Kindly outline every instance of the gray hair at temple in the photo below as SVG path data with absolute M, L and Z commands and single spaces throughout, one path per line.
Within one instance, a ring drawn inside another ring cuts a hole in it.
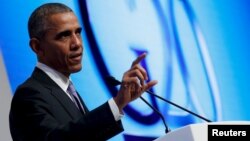
M 40 6 L 33 11 L 29 19 L 28 23 L 28 27 L 29 37 L 32 38 L 37 38 L 39 39 L 43 37 L 46 32 L 47 29 L 46 29 L 48 22 L 48 17 L 49 17 L 54 14 L 70 12 L 73 12 L 72 9 L 65 5 L 60 3 L 47 3 Z

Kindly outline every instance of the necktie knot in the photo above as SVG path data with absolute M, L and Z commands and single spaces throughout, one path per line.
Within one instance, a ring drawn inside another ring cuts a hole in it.
M 67 91 L 71 94 L 75 96 L 77 95 L 77 93 L 75 87 L 74 87 L 72 82 L 70 81 Z

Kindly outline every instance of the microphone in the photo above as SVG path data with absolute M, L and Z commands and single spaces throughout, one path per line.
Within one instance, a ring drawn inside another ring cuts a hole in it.
M 147 101 L 141 96 L 140 95 L 140 99 L 145 103 L 155 112 L 159 115 L 163 122 L 165 127 L 165 133 L 168 133 L 170 130 L 167 125 L 165 120 L 162 114 L 154 107 Z M 107 83 L 113 86 L 121 85 L 121 82 L 117 80 L 113 77 L 111 76 L 107 76 L 105 79 Z
M 185 111 L 201 119 L 202 119 L 207 122 L 212 122 L 212 121 L 206 118 L 191 111 L 181 106 L 179 106 L 179 105 L 172 102 L 159 96 L 160 95 L 157 95 L 154 93 L 148 90 L 146 92 L 156 97 L 157 98 L 158 98 L 164 101 L 165 102 L 166 102 L 178 108 L 180 108 L 180 109 Z M 108 76 L 106 79 L 107 83 L 108 83 L 114 86 L 122 84 L 121 83 L 121 82 L 117 80 L 112 76 Z

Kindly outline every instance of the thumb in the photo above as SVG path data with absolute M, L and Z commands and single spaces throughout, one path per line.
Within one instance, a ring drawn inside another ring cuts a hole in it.
M 153 80 L 149 82 L 145 85 L 144 91 L 146 91 L 153 87 L 154 86 L 159 82 L 155 80 Z

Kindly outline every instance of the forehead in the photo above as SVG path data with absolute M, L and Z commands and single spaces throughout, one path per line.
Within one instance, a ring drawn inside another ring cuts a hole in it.
M 49 30 L 52 29 L 63 30 L 67 29 L 78 28 L 80 26 L 77 18 L 73 12 L 64 12 L 66 13 L 62 13 L 54 14 L 48 17 L 48 22 L 46 26 L 48 27 L 45 27 Z

